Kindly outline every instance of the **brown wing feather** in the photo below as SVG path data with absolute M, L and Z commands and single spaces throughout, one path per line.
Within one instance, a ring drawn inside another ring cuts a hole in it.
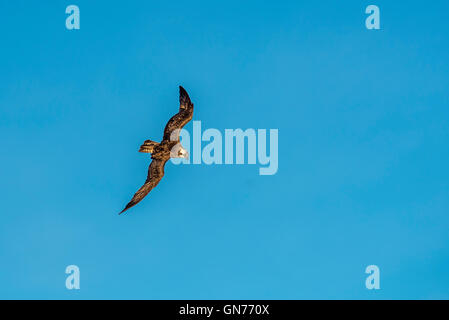
M 164 167 L 167 160 L 153 159 L 149 167 L 148 172 L 147 178 L 145 183 L 134 195 L 132 199 L 126 206 L 119 214 L 120 214 L 132 207 L 141 201 L 160 181 L 164 175 Z
M 163 140 L 170 141 L 170 138 L 173 131 L 177 129 L 181 129 L 192 119 L 193 115 L 193 104 L 190 99 L 188 94 L 182 86 L 179 87 L 180 93 L 180 105 L 179 112 L 170 119 L 166 125 L 164 132 Z M 177 132 L 177 136 L 172 139 L 172 141 L 179 141 L 179 132 Z

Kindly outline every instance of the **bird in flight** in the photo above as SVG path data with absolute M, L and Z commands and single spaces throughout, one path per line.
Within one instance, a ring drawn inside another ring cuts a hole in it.
M 152 162 L 149 166 L 147 178 L 143 186 L 136 192 L 131 200 L 119 214 L 124 212 L 138 203 L 154 188 L 155 188 L 162 178 L 164 174 L 164 167 L 167 161 L 171 158 L 188 158 L 189 156 L 187 151 L 181 146 L 179 132 L 192 118 L 193 114 L 193 105 L 186 90 L 181 85 L 179 88 L 180 94 L 179 99 L 180 103 L 179 112 L 172 117 L 167 123 L 165 127 L 162 141 L 160 143 L 150 140 L 146 140 L 140 147 L 139 152 L 147 153 L 151 153 Z

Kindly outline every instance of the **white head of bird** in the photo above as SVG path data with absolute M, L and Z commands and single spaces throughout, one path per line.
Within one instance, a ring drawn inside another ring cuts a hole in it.
M 171 151 L 171 152 L 170 156 L 173 158 L 183 158 L 188 159 L 189 157 L 189 152 L 185 149 L 178 143 Z

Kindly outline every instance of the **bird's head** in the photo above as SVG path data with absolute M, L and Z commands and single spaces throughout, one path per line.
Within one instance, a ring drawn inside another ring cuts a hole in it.
M 187 159 L 189 158 L 189 154 L 187 150 L 182 147 L 180 147 L 178 151 L 178 156 L 179 158 L 183 158 Z
M 189 154 L 187 150 L 182 147 L 180 143 L 178 143 L 171 151 L 170 156 L 173 158 L 183 158 L 187 159 L 189 158 Z

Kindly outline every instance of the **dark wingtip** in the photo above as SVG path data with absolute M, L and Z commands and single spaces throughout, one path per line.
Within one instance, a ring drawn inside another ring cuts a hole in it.
M 180 95 L 187 95 L 188 97 L 187 91 L 181 86 L 179 86 Z
M 120 215 L 124 212 L 126 211 L 138 203 L 139 202 L 134 202 L 133 200 L 129 202 L 126 206 L 119 214 Z
M 181 86 L 179 86 L 179 90 L 180 94 L 179 96 L 180 102 L 181 105 L 190 104 L 191 104 L 190 98 L 186 90 Z
M 127 206 L 122 210 L 122 211 L 117 214 L 120 215 L 124 212 L 130 208 Z

